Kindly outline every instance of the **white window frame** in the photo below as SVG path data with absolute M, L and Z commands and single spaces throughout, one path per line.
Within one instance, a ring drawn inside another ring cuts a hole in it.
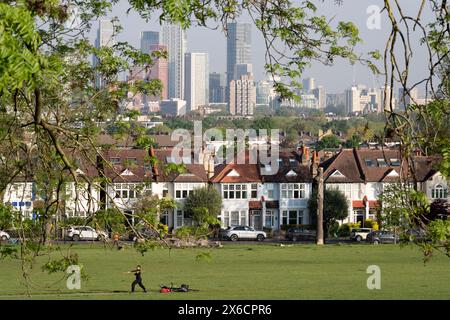
M 236 199 L 239 200 L 244 199 L 248 199 L 248 189 L 247 184 L 223 184 L 222 187 L 222 195 L 223 199 L 228 200 L 232 200 Z
M 306 185 L 302 183 L 285 183 L 281 184 L 281 198 L 284 199 L 305 199 L 306 191 Z
M 431 198 L 434 199 L 446 199 L 448 196 L 448 188 L 445 188 L 442 184 L 438 184 L 434 186 L 431 191 Z

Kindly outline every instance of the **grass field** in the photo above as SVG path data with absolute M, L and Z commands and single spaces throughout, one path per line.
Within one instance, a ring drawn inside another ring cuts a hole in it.
M 327 245 L 323 247 L 317 247 L 313 245 L 296 245 L 292 247 L 281 247 L 274 245 L 227 245 L 219 249 L 173 249 L 170 254 L 167 248 L 149 252 L 143 257 L 132 249 L 121 251 L 106 249 L 98 245 L 74 245 L 73 250 L 77 252 L 90 278 L 82 283 L 82 290 L 67 290 L 64 281 L 57 282 L 61 275 L 48 275 L 42 272 L 39 265 L 34 268 L 33 279 L 40 286 L 56 281 L 52 287 L 37 287 L 31 291 L 33 299 L 450 299 L 450 259 L 444 256 L 435 256 L 432 261 L 424 265 L 420 252 L 413 246 L 401 248 L 393 245 Z M 14 260 L 1 260 L 0 265 L 0 299 L 27 299 L 19 262 Z M 122 272 L 132 269 L 137 263 L 143 266 L 143 281 L 150 293 L 144 294 L 137 288 L 138 292 L 133 294 L 128 293 L 133 276 Z M 366 270 L 369 265 L 378 265 L 381 269 L 381 290 L 367 290 L 366 283 L 368 276 Z M 176 285 L 186 283 L 200 292 L 159 294 L 159 284 L 169 284 L 172 282 Z M 195 260 L 199 252 L 210 252 L 212 260 Z

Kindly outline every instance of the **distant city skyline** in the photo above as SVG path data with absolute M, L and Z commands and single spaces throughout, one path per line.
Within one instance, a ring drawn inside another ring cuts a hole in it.
M 390 25 L 384 12 L 382 16 L 381 29 L 369 30 L 366 25 L 368 15 L 366 11 L 369 5 L 376 5 L 383 8 L 383 0 L 364 0 L 356 1 L 344 0 L 341 6 L 335 5 L 333 1 L 317 2 L 318 14 L 334 17 L 334 21 L 352 21 L 359 29 L 363 44 L 357 47 L 358 52 L 368 52 L 376 49 L 383 51 L 385 43 L 389 34 Z M 302 78 L 314 77 L 317 83 L 323 85 L 329 93 L 342 93 L 356 83 L 362 83 L 370 87 L 381 87 L 384 83 L 384 76 L 375 77 L 371 72 L 368 67 L 358 64 L 351 66 L 349 62 L 339 58 L 334 66 L 324 66 L 318 63 L 312 63 L 311 67 L 305 69 Z M 186 31 L 187 37 L 187 45 L 186 52 L 205 52 L 209 54 L 210 60 L 210 72 L 217 72 L 222 73 L 226 71 L 226 54 L 227 40 L 224 33 L 219 29 L 215 30 L 199 27 L 193 27 Z M 118 17 L 124 29 L 118 37 L 118 41 L 127 41 L 136 48 L 140 48 L 140 33 L 144 31 L 162 32 L 157 13 L 147 22 L 133 11 L 128 15 L 124 13 L 130 7 L 127 1 L 122 0 L 107 17 Z M 264 55 L 265 51 L 262 37 L 256 27 L 252 24 L 252 62 L 255 81 L 264 80 Z M 425 48 L 417 46 L 412 62 L 416 67 L 410 70 L 410 78 L 413 82 L 420 80 L 427 67 Z M 431 16 L 429 8 L 425 6 L 422 16 L 422 22 L 429 20 Z M 406 9 L 406 14 L 416 11 L 420 3 L 410 5 Z M 251 20 L 244 15 L 238 22 L 247 22 Z M 95 26 L 90 36 L 94 41 L 96 34 Z M 423 88 L 419 88 L 419 94 L 423 95 Z

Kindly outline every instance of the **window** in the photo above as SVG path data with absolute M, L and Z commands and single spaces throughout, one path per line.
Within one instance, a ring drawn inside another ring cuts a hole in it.
M 392 166 L 400 166 L 400 160 L 396 158 L 392 158 L 394 159 L 390 159 L 390 162 Z
M 125 183 L 121 184 L 115 184 L 114 186 L 115 194 L 115 198 L 129 199 L 133 199 L 137 197 L 138 195 L 137 189 L 140 187 L 139 184 L 135 184 L 131 183 L 127 184 L 128 183 Z
M 272 184 L 265 184 L 265 188 L 267 192 L 267 198 L 269 199 L 273 199 L 274 197 L 274 185 Z
M 223 227 L 235 226 L 242 225 L 246 225 L 246 211 L 224 211 L 223 214 Z
M 282 223 L 283 225 L 287 225 L 288 223 L 288 215 L 287 211 L 282 211 Z
M 247 199 L 247 185 L 245 184 L 224 184 L 222 187 L 223 198 L 226 199 Z
M 286 211 L 282 211 L 282 224 L 286 225 L 287 224 L 295 225 L 296 224 L 303 224 L 303 211 L 301 210 L 284 210 Z
M 444 188 L 442 185 L 438 184 L 431 190 L 432 194 L 432 199 L 444 199 L 448 197 L 448 188 Z
M 366 158 L 365 161 L 366 166 L 371 167 L 375 166 L 374 165 L 374 163 L 372 159 L 370 159 Z
M 281 187 L 281 194 L 282 198 L 289 199 L 301 199 L 305 198 L 305 184 L 291 183 L 289 184 L 282 184 Z
M 192 194 L 193 190 L 197 188 L 198 187 L 194 184 L 190 183 L 175 183 L 175 198 L 178 199 L 185 199 L 189 197 Z
M 137 164 L 138 162 L 137 163 L 137 158 L 133 157 L 131 158 L 126 158 L 127 163 L 130 164 Z
M 226 227 L 230 226 L 230 215 L 229 211 L 225 211 L 223 215 L 224 219 L 223 222 L 224 227 Z
M 163 225 L 168 225 L 169 223 L 169 214 L 168 210 L 164 210 L 161 214 L 160 219 L 160 223 L 165 224 Z
M 289 224 L 297 224 L 297 211 L 295 210 L 290 210 L 289 213 L 289 221 L 288 219 Z
M 176 225 L 177 227 L 181 227 L 183 224 L 183 211 L 181 210 L 177 210 L 176 213 Z
M 274 211 L 272 210 L 266 210 L 265 223 L 265 227 L 272 228 L 274 225 Z
M 239 211 L 231 211 L 231 225 L 239 225 Z
M 258 185 L 256 184 L 251 184 L 251 198 L 254 199 L 258 198 Z
M 116 157 L 111 157 L 110 160 L 111 164 L 116 165 L 120 164 L 121 160 L 120 162 L 120 158 Z
M 387 163 L 385 159 L 377 159 L 378 165 L 380 167 L 387 167 Z

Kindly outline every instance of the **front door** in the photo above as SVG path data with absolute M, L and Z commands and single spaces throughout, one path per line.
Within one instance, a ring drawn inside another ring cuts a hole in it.
M 250 226 L 251 226 L 256 230 L 262 230 L 262 221 L 261 210 L 251 210 L 251 222 Z

